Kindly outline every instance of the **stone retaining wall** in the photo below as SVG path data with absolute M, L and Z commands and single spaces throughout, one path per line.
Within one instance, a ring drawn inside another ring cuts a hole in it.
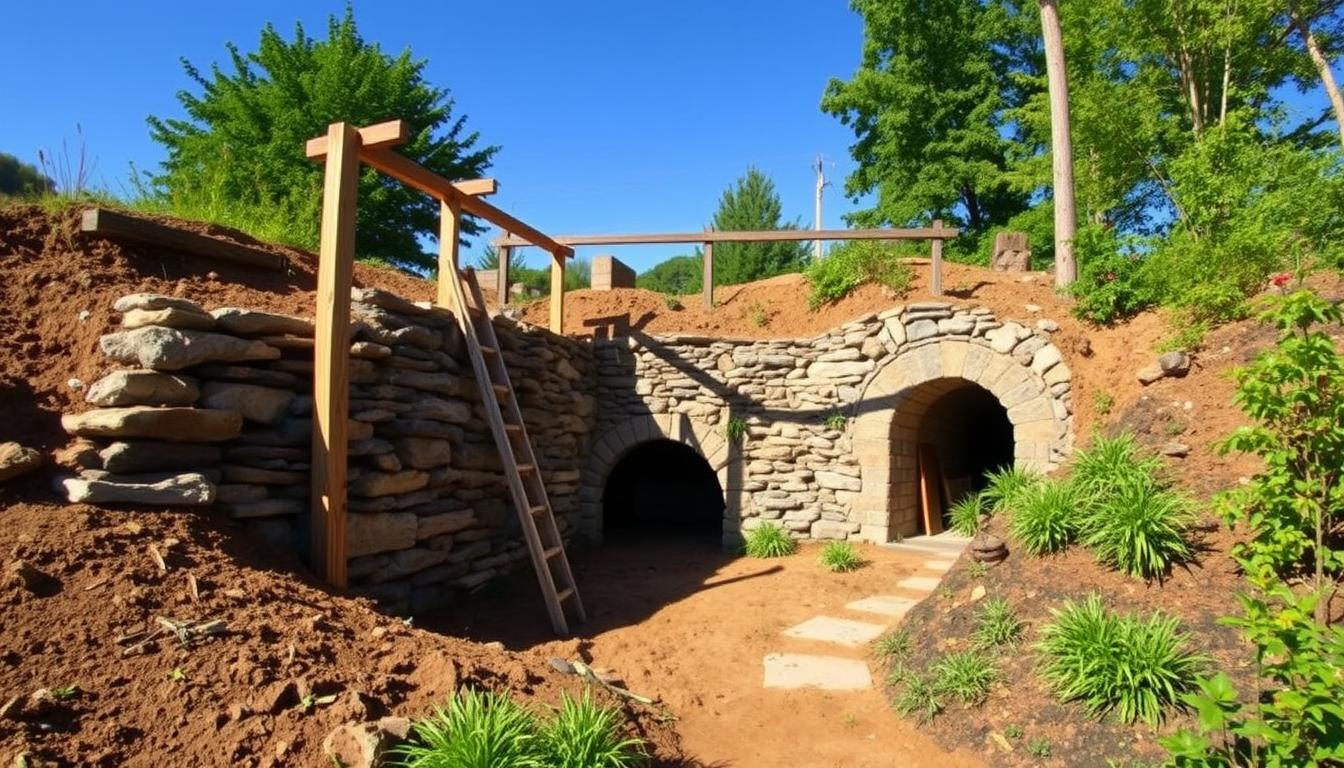
M 313 327 L 308 320 L 235 308 L 207 310 L 183 298 L 136 293 L 117 302 L 122 328 L 101 338 L 101 349 L 111 362 L 124 365 L 88 387 L 86 400 L 96 409 L 63 417 L 66 430 L 83 439 L 72 455 L 83 471 L 57 481 L 71 502 L 217 506 L 281 547 L 307 548 L 311 443 Z M 458 327 L 448 310 L 413 304 L 380 290 L 353 291 L 349 444 L 350 458 L 347 530 L 351 587 L 395 610 L 421 611 L 450 602 L 459 590 L 474 588 L 527 557 Z M 562 532 L 572 530 L 577 522 L 579 470 L 594 422 L 591 351 L 585 345 L 500 319 L 495 326 Z
M 757 341 L 643 336 L 597 342 L 597 438 L 583 470 L 580 525 L 587 536 L 601 539 L 602 489 L 610 471 L 627 451 L 648 440 L 669 439 L 686 443 L 701 453 L 715 470 L 725 494 L 724 540 L 729 546 L 739 541 L 742 530 L 775 519 L 799 537 L 886 540 L 918 531 L 914 455 L 920 418 L 936 397 L 961 386 L 977 385 L 997 397 L 1012 426 L 1016 462 L 1044 471 L 1058 466 L 1072 446 L 1071 374 L 1048 334 L 1057 326 L 1042 319 L 1034 329 L 1014 322 L 1001 323 L 985 308 L 929 302 L 898 307 L 859 319 L 814 339 Z M 727 439 L 729 422 L 740 421 L 746 435 L 738 444 Z

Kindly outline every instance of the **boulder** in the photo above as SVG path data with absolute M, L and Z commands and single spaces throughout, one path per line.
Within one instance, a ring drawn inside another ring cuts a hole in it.
M 253 384 L 210 381 L 202 387 L 200 404 L 207 408 L 238 411 L 248 421 L 265 424 L 274 424 L 284 418 L 295 393 L 286 389 L 277 389 Z
M 1187 456 L 1190 452 L 1191 448 L 1189 445 L 1175 441 L 1170 441 L 1159 446 L 1158 451 L 1162 455 L 1179 458 Z
M 0 444 L 0 482 L 5 482 L 30 472 L 41 466 L 43 460 L 41 453 L 32 448 L 23 446 L 16 442 L 5 442 Z
M 1187 354 L 1181 351 L 1173 351 L 1162 354 L 1158 359 L 1158 365 L 1166 376 L 1180 377 L 1184 376 L 1188 373 L 1190 366 L 1190 360 Z
M 410 734 L 410 721 L 405 718 L 385 717 L 376 722 L 361 723 L 349 722 L 335 728 L 324 739 L 322 745 L 323 754 L 334 764 L 348 768 L 376 768 L 383 764 L 391 748 L 398 742 L 407 739 Z
M 393 473 L 372 471 L 363 473 L 350 479 L 348 485 L 350 495 L 369 498 L 407 493 L 425 488 L 428 484 L 429 476 L 425 472 L 410 470 Z
M 171 307 L 157 310 L 133 309 L 126 312 L 121 319 L 121 326 L 124 331 L 149 326 L 159 326 L 173 328 L 209 331 L 215 328 L 215 319 L 208 314 L 177 308 Z
M 449 465 L 452 456 L 451 445 L 448 440 L 418 437 L 403 437 L 393 441 L 395 447 L 396 455 L 402 464 L 413 469 L 427 469 Z
M 203 314 L 207 314 L 200 305 L 190 300 L 183 298 L 151 293 L 134 293 L 122 297 L 114 302 L 113 309 L 118 312 L 124 313 L 136 310 L 153 311 L 167 309 L 176 309 Z
M 97 409 L 78 414 L 64 414 L 61 419 L 63 428 L 70 434 L 83 437 L 148 438 L 179 442 L 220 442 L 238 437 L 241 431 L 242 418 L 239 412 L 178 407 L 160 408 L 145 406 Z
M 351 557 L 407 549 L 413 547 L 416 541 L 417 517 L 413 512 L 364 513 L 349 512 L 347 516 L 346 534 L 347 540 L 347 556 Z
M 85 398 L 87 402 L 100 406 L 159 405 L 168 406 L 185 406 L 194 404 L 200 395 L 196 379 L 148 370 L 121 370 L 110 373 L 92 384 L 87 391 Z
M 1153 364 L 1142 369 L 1137 372 L 1136 376 L 1139 382 L 1145 386 L 1153 383 L 1161 379 L 1166 375 L 1161 366 L 1157 364 Z
M 205 444 L 187 444 L 150 441 L 117 441 L 98 451 L 103 469 L 115 473 L 134 473 L 213 466 L 221 460 L 222 453 L 219 447 Z
M 212 504 L 216 487 L 199 473 L 184 473 L 153 482 L 119 482 L 114 475 L 103 479 L 65 478 L 60 482 L 68 501 L 94 504 L 107 503 L 125 503 L 172 506 L 186 505 L 195 506 Z
M 995 563 L 1001 561 L 1007 557 L 1008 551 L 1006 544 L 1002 539 L 994 535 L 982 532 L 973 539 L 969 547 L 972 558 L 979 562 Z
M 278 359 L 281 351 L 260 341 L 249 341 L 226 335 L 201 331 L 183 330 L 150 326 L 133 330 L 104 335 L 100 340 L 100 348 L 105 355 L 118 362 L 156 370 L 173 371 L 204 363 Z
M 815 479 L 819 488 L 852 491 L 859 491 L 863 488 L 860 478 L 829 471 L 817 470 L 815 474 Z
M 421 541 L 437 536 L 456 532 L 470 527 L 476 523 L 476 518 L 473 510 L 468 509 L 421 517 L 418 518 L 417 525 L 416 539 Z
M 313 323 L 306 319 L 285 315 L 231 307 L 215 309 L 210 313 L 221 330 L 242 335 L 279 335 L 290 334 L 298 336 L 312 336 L 315 332 Z

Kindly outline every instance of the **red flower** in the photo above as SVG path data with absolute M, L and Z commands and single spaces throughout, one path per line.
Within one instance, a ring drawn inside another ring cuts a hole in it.
M 1291 276 L 1287 273 L 1280 273 L 1273 276 L 1271 279 L 1273 285 L 1278 288 L 1283 288 L 1290 282 Z

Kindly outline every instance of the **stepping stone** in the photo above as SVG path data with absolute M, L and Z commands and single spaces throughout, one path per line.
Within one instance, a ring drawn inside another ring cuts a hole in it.
M 883 632 L 884 626 L 866 622 L 823 616 L 817 616 L 784 631 L 784 635 L 801 639 L 831 642 L 850 647 L 856 647 L 872 641 Z
M 867 665 L 864 661 L 834 657 L 798 654 L 773 653 L 764 656 L 764 688 L 792 689 L 812 687 L 828 690 L 863 690 L 872 687 L 872 679 Z
M 898 618 L 904 616 L 906 612 L 919 602 L 915 599 L 904 597 L 885 595 L 878 595 L 865 598 L 849 603 L 845 607 L 851 610 L 884 615 Z
M 936 577 L 918 576 L 912 576 L 904 579 L 897 583 L 898 587 L 914 591 L 927 592 L 931 592 L 939 586 L 941 579 Z
M 946 573 L 955 564 L 955 560 L 924 560 L 924 569 Z

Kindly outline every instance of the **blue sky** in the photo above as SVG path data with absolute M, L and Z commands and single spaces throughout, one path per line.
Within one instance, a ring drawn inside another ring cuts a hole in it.
M 841 227 L 840 214 L 854 207 L 841 194 L 853 133 L 817 107 L 828 78 L 851 76 L 860 56 L 862 21 L 843 1 L 782 3 L 777 0 L 685 0 L 675 3 L 615 2 L 429 2 L 412 5 L 355 0 L 356 17 L 362 36 L 395 53 L 408 46 L 428 62 L 426 78 L 451 89 L 458 108 L 486 141 L 503 147 L 491 172 L 501 182 L 496 204 L 549 233 L 696 231 L 708 223 L 723 190 L 753 163 L 776 180 L 787 216 L 811 227 L 815 155 L 826 155 L 835 184 L 826 194 L 826 223 Z M 191 85 L 177 61 L 184 56 L 202 68 L 225 59 L 226 40 L 252 51 L 263 23 L 272 21 L 286 37 L 299 20 L 311 36 L 323 36 L 326 16 L 343 11 L 344 2 L 261 2 L 250 0 L 211 5 L 157 1 L 122 3 L 69 2 L 61 4 L 4 2 L 0 17 L 10 31 L 0 54 L 0 149 L 35 163 L 38 148 L 56 149 L 82 125 L 88 152 L 98 160 L 93 182 L 121 191 L 131 163 L 152 168 L 163 155 L 147 134 L 146 115 L 180 115 L 175 93 Z M 611 251 L 638 270 L 683 249 L 648 246 Z M 544 260 L 534 249 L 529 261 Z

